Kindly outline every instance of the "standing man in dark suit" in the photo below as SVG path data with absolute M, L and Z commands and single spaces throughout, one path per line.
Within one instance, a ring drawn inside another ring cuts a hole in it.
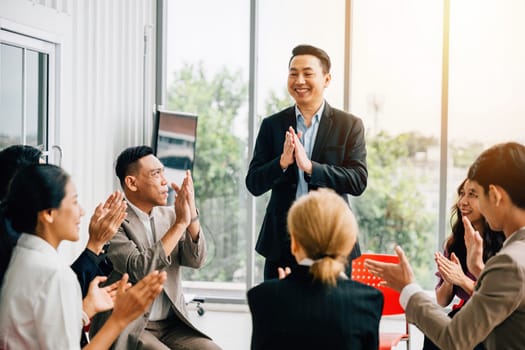
M 278 267 L 295 266 L 296 262 L 290 252 L 290 241 L 286 227 L 286 219 L 287 213 L 293 202 L 313 189 L 325 187 L 333 189 L 349 203 L 348 194 L 358 196 L 365 190 L 367 182 L 366 151 L 363 122 L 359 118 L 331 107 L 324 99 L 323 95 L 331 80 L 330 69 L 330 58 L 323 50 L 309 45 L 299 45 L 293 49 L 289 64 L 288 91 L 297 104 L 264 119 L 261 125 L 246 179 L 246 186 L 253 195 L 259 196 L 271 189 L 271 196 L 256 245 L 256 251 L 265 257 L 264 279 L 277 278 Z M 351 259 L 360 255 L 359 245 L 357 242 L 349 257 Z

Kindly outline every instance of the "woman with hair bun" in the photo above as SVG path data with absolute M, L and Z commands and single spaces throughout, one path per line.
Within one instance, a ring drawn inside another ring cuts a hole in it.
M 376 289 L 351 280 L 344 273 L 347 257 L 355 244 L 358 230 L 356 221 L 346 202 L 332 190 L 324 189 L 310 192 L 298 200 L 292 205 L 287 218 L 288 229 L 291 237 L 291 251 L 298 263 L 292 272 L 282 279 L 268 280 L 248 291 L 248 301 L 252 315 L 252 332 L 251 350 L 270 349 L 378 349 L 378 331 L 383 303 L 382 294 Z

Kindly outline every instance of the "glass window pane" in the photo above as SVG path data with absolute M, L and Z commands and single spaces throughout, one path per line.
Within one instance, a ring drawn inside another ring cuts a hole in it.
M 46 132 L 47 108 L 47 54 L 41 53 L 27 49 L 26 54 L 26 139 L 25 143 L 33 146 L 44 144 L 44 136 Z
M 496 143 L 510 141 L 525 143 L 525 127 L 523 121 L 525 114 L 525 102 L 521 92 L 525 90 L 525 48 L 520 44 L 525 38 L 525 24 L 522 19 L 525 12 L 525 3 L 519 1 L 485 2 L 469 0 L 455 2 L 451 8 L 450 31 L 450 76 L 449 99 L 449 154 L 451 161 L 448 168 L 448 188 L 449 197 L 448 202 L 451 206 L 455 198 L 456 188 L 465 177 L 469 166 L 481 151 Z
M 5 146 L 22 142 L 23 94 L 23 49 L 2 43 L 0 46 L 0 126 L 0 148 L 4 148 Z
M 196 150 L 193 176 L 197 203 L 200 209 L 201 220 L 208 243 L 208 257 L 206 265 L 199 270 L 185 269 L 183 278 L 193 280 L 223 282 L 239 282 L 238 286 L 244 290 L 245 286 L 246 238 L 248 230 L 246 220 L 247 215 L 245 205 L 247 193 L 244 184 L 247 162 L 247 136 L 249 36 L 249 2 L 242 0 L 213 1 L 209 0 L 181 1 L 168 1 L 167 30 L 167 110 L 198 114 Z M 243 290 L 239 297 L 246 296 Z
M 350 109 L 352 113 L 362 117 L 367 131 L 369 181 L 366 192 L 355 201 L 355 209 L 358 214 L 360 227 L 360 239 L 363 250 L 392 254 L 395 243 L 402 245 L 413 264 L 418 281 L 428 288 L 432 288 L 436 278 L 428 272 L 434 270 L 433 253 L 436 247 L 437 222 L 439 195 L 440 127 L 442 26 L 442 3 L 411 0 L 390 1 L 370 0 L 353 0 L 352 28 Z

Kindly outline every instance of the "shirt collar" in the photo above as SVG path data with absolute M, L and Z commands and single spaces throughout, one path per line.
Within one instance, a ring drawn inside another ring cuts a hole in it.
M 314 115 L 314 116 L 313 120 L 319 122 L 321 118 L 324 111 L 325 105 L 325 101 L 324 99 L 320 107 L 316 112 Z M 304 119 L 296 103 L 295 107 L 295 111 L 296 119 L 302 118 Z
M 50 255 L 58 257 L 58 253 L 56 249 L 45 240 L 42 238 L 34 234 L 23 233 L 20 237 L 17 243 L 18 246 L 39 251 L 45 253 L 46 255 Z
M 156 207 L 152 208 L 151 214 L 149 214 L 149 215 L 140 209 L 128 200 L 127 199 L 127 203 L 130 208 L 134 211 L 138 218 L 142 221 L 149 221 L 149 220 L 153 213 L 153 211 L 155 208 Z
M 314 262 L 315 261 L 309 258 L 305 258 L 298 262 L 299 265 L 306 266 L 312 266 Z
M 505 239 L 502 246 L 504 247 L 506 246 L 515 240 L 520 240 L 524 235 L 525 237 L 525 227 L 522 227 L 516 231 L 509 236 L 509 237 Z
M 315 262 L 316 261 L 309 258 L 305 258 L 298 262 L 298 265 L 307 266 L 312 266 Z M 347 275 L 343 272 L 342 271 L 339 275 L 339 278 L 344 279 L 349 279 Z

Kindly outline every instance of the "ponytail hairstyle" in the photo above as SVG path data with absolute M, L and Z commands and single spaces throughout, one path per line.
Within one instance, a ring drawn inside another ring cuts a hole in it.
M 358 230 L 355 218 L 346 202 L 332 190 L 323 188 L 310 192 L 297 200 L 290 208 L 287 219 L 288 230 L 310 259 L 314 260 L 314 264 L 309 269 L 316 281 L 332 286 L 336 285 L 337 278 L 344 270 L 347 258 L 356 241 Z

